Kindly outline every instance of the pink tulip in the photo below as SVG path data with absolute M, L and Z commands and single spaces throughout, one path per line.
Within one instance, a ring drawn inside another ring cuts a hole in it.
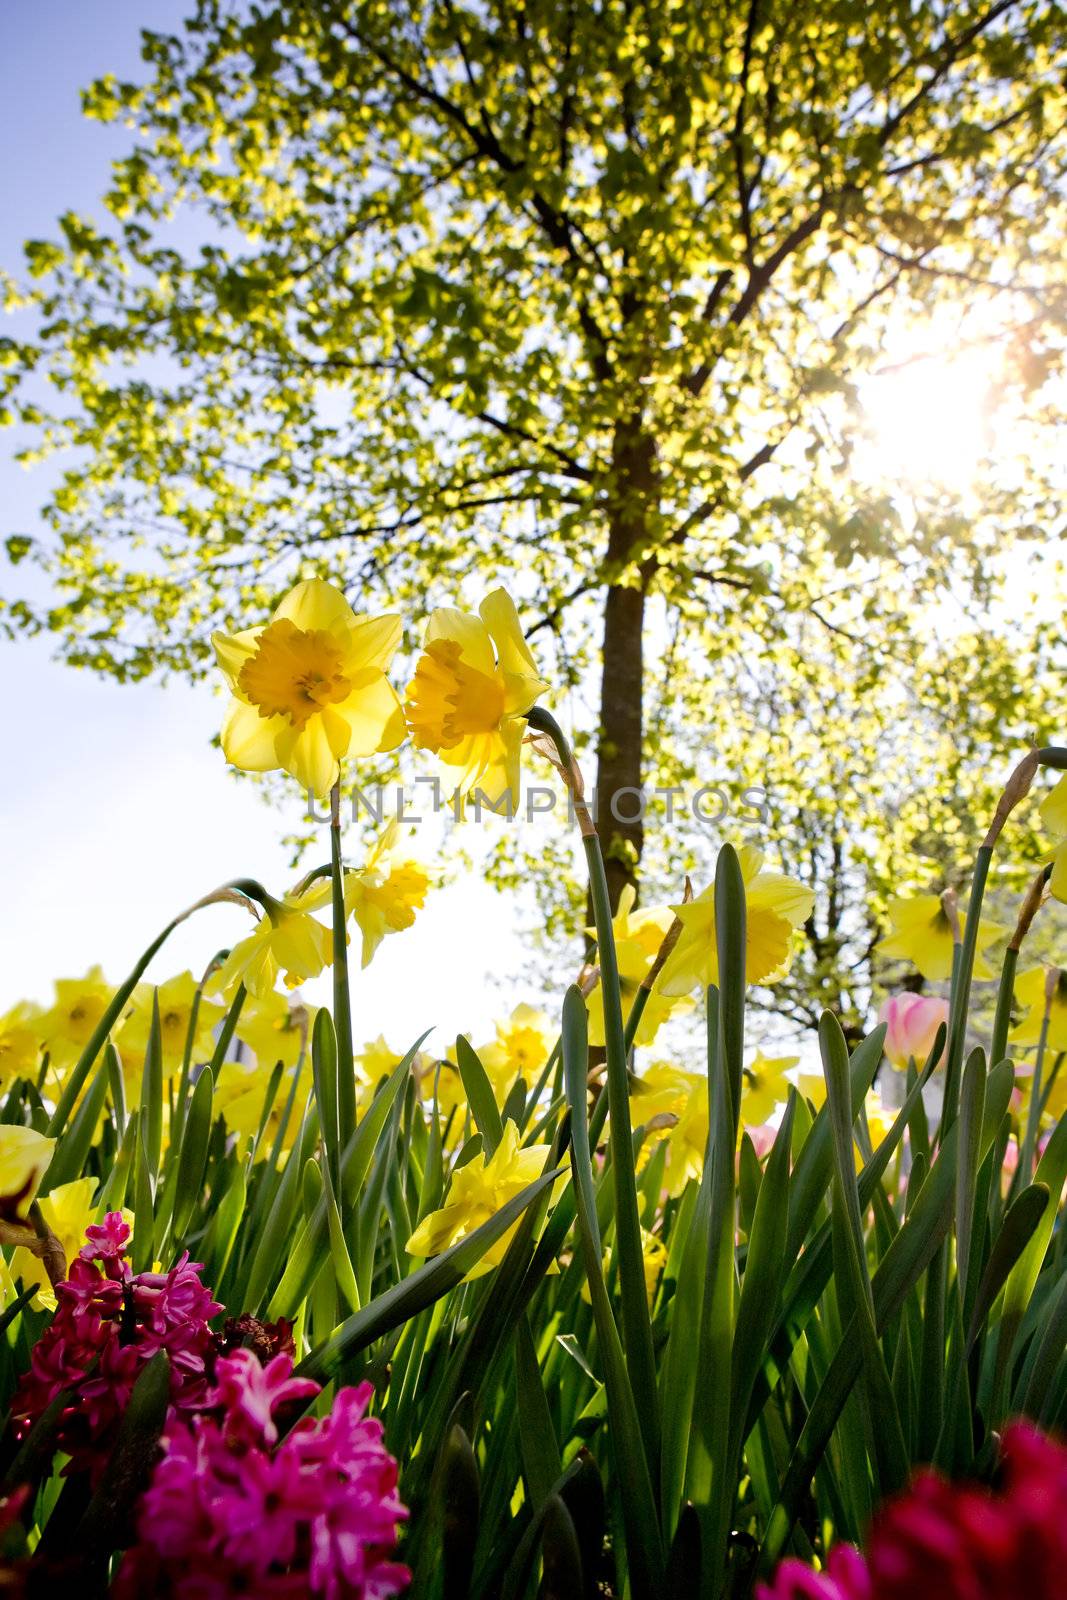
M 949 1011 L 948 1002 L 943 999 L 906 992 L 888 996 L 880 1008 L 879 1021 L 887 1024 L 887 1031 L 884 1048 L 888 1060 L 898 1069 L 905 1069 L 911 1057 L 921 1069 L 931 1051 L 938 1028 L 943 1021 L 947 1026 Z M 938 1064 L 943 1062 L 944 1052 Z

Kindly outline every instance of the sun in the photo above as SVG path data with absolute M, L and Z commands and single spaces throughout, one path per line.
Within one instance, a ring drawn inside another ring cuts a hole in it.
M 918 487 L 939 487 L 959 493 L 970 487 L 994 445 L 994 425 L 1001 354 L 989 341 L 940 349 L 916 335 L 858 384 L 865 434 L 855 454 L 862 475 Z

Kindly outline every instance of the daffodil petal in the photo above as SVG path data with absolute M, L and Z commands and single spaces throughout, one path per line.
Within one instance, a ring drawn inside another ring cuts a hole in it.
M 490 634 L 482 620 L 454 608 L 441 607 L 434 610 L 428 622 L 425 641 L 427 645 L 437 640 L 452 641 L 459 645 L 462 657 L 469 666 L 491 678 L 495 673 L 496 666 Z
M 338 760 L 331 747 L 321 715 L 313 715 L 301 731 L 288 727 L 277 737 L 276 746 L 279 763 L 307 789 L 320 798 L 325 798 L 339 775 Z
M 262 772 L 272 770 L 282 765 L 277 750 L 277 742 L 291 727 L 287 719 L 281 716 L 263 717 L 254 707 L 234 698 L 225 717 L 221 731 L 221 745 L 227 760 L 233 765 L 244 771 Z
M 273 620 L 288 619 L 303 631 L 322 630 L 331 632 L 350 628 L 355 620 L 352 608 L 342 591 L 327 581 L 315 578 L 300 582 L 284 597 L 273 614 Z
M 260 635 L 263 631 L 262 626 L 240 631 L 234 635 L 227 635 L 216 631 L 212 636 L 212 644 L 218 664 L 228 680 L 232 689 L 237 693 L 237 679 L 244 664 L 255 652 Z

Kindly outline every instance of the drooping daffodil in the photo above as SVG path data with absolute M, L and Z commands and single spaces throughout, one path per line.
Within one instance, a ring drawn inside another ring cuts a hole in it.
M 1036 967 L 1019 974 L 1014 985 L 1015 997 L 1019 1005 L 1025 1008 L 1024 1014 L 1010 1034 L 1011 1043 L 1025 1047 L 1033 1047 L 1039 1044 L 1047 1006 L 1049 1020 L 1047 1048 L 1053 1052 L 1067 1051 L 1067 972 L 1056 968 Z
M 52 1159 L 56 1140 L 24 1125 L 0 1125 L 0 1219 L 10 1222 L 25 1219 L 42 1178 Z
M 362 933 L 361 966 L 368 966 L 384 937 L 413 926 L 417 911 L 423 907 L 432 879 L 431 872 L 403 842 L 397 820 L 393 819 L 384 828 L 361 869 L 344 871 L 345 912 L 355 920 Z M 329 905 L 333 888 L 328 880 L 320 880 L 300 898 L 300 904 L 311 911 Z
M 195 1028 L 191 1039 L 190 1062 L 194 1065 L 210 1060 L 214 1045 L 214 1030 L 223 1020 L 225 1014 L 222 1008 L 202 995 L 197 1004 L 197 983 L 191 972 L 187 971 L 165 982 L 154 991 L 151 985 L 139 985 L 132 998 L 132 1006 L 122 1026 L 117 1042 L 121 1052 L 128 1053 L 134 1060 L 143 1060 L 148 1048 L 153 1016 L 153 992 L 158 996 L 160 1034 L 164 1075 L 169 1077 L 182 1066 L 195 1008 Z
M 268 897 L 264 911 L 252 933 L 234 945 L 220 969 L 211 976 L 207 988 L 231 998 L 242 982 L 250 994 L 261 1000 L 273 993 L 280 973 L 289 989 L 317 975 L 333 960 L 333 932 L 310 915 L 302 901 L 288 896 L 281 901 Z
M 524 637 L 514 602 L 504 589 L 498 587 L 482 600 L 478 618 L 450 607 L 434 610 L 427 625 L 424 645 L 406 694 L 406 718 L 415 746 L 434 752 L 455 782 L 455 792 L 462 796 L 477 790 L 491 807 L 516 808 L 518 801 L 520 750 L 525 731 L 525 716 L 547 689 Z
M 668 906 L 654 906 L 635 910 L 636 891 L 630 883 L 623 887 L 612 923 L 619 974 L 624 1019 L 632 1006 L 640 985 L 650 972 L 674 919 L 674 911 Z M 661 1025 L 674 1011 L 687 1008 L 691 1003 L 688 997 L 675 998 L 662 993 L 657 987 L 647 998 L 635 1036 L 635 1045 L 647 1045 L 653 1042 Z M 605 1044 L 603 990 L 599 982 L 588 995 L 589 1043 L 602 1048 Z M 586 929 L 588 936 L 595 937 L 595 929 Z
M 749 984 L 770 983 L 785 975 L 791 963 L 795 932 L 812 912 L 815 894 L 800 882 L 782 874 L 762 871 L 762 853 L 747 845 L 738 851 L 746 898 L 746 980 Z M 684 995 L 719 981 L 716 942 L 715 892 L 713 883 L 692 901 L 672 907 L 683 928 L 657 980 L 655 989 L 666 996 Z
M 927 979 L 936 983 L 951 979 L 956 928 L 939 895 L 931 894 L 890 900 L 887 909 L 892 931 L 875 946 L 884 957 L 906 960 Z M 982 980 L 996 977 L 995 971 L 985 959 L 984 952 L 1007 931 L 1004 926 L 982 918 L 979 923 L 973 977 Z
M 1067 902 L 1067 774 L 1065 774 L 1044 799 L 1039 809 L 1043 824 L 1058 840 L 1052 859 L 1052 871 L 1049 881 L 1049 888 L 1052 895 L 1062 902 Z
M 476 1157 L 454 1172 L 444 1205 L 424 1218 L 409 1238 L 406 1250 L 414 1256 L 435 1256 L 459 1240 L 473 1233 L 544 1173 L 550 1147 L 542 1144 L 520 1147 L 518 1129 L 509 1118 L 504 1125 L 503 1136 L 491 1157 Z M 483 1275 L 502 1261 L 518 1224 L 516 1221 L 489 1249 L 467 1276 L 473 1278 Z
M 269 623 L 230 636 L 216 632 L 212 641 L 217 659 L 234 695 L 220 732 L 223 751 L 232 765 L 247 771 L 285 770 L 321 799 L 337 781 L 343 758 L 394 749 L 405 738 L 404 719 L 398 698 L 385 675 L 402 633 L 400 616 L 358 617 L 340 589 L 319 578 L 298 583 L 278 605 Z

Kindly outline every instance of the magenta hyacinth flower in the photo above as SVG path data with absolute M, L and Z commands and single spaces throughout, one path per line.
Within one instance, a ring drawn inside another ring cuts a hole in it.
M 166 1350 L 170 1360 L 172 1405 L 181 1409 L 202 1407 L 209 1393 L 205 1364 L 214 1349 L 209 1321 L 221 1308 L 199 1278 L 200 1267 L 184 1254 L 170 1271 L 134 1273 L 126 1256 L 131 1231 L 119 1213 L 108 1213 L 104 1223 L 87 1228 L 87 1242 L 70 1266 L 67 1278 L 56 1285 L 57 1312 L 32 1351 L 31 1362 L 16 1391 L 12 1413 L 20 1434 L 25 1434 L 54 1398 L 66 1389 L 73 1397 L 61 1420 L 56 1445 L 71 1457 L 72 1469 L 98 1470 L 110 1450 L 116 1427 L 142 1369 L 159 1350 Z
M 816 1572 L 793 1558 L 780 1563 L 773 1583 L 757 1585 L 757 1600 L 1008 1600 L 1015 1595 L 1030 1600 L 1057 1600 L 1064 1595 L 1067 1570 L 1067 1450 L 1024 1421 L 1010 1425 L 1003 1434 L 1000 1481 L 995 1489 L 972 1483 L 952 1483 L 929 1469 L 918 1474 L 907 1490 L 887 1503 L 873 1521 L 865 1557 L 847 1545 L 831 1550 L 825 1572 Z
M 164 1436 L 164 1452 L 140 1506 L 138 1545 L 126 1556 L 115 1591 L 121 1600 L 150 1595 L 212 1600 L 251 1594 L 267 1597 L 311 1596 L 325 1600 L 389 1600 L 411 1581 L 408 1569 L 392 1560 L 398 1523 L 408 1515 L 396 1492 L 398 1466 L 382 1445 L 382 1423 L 365 1415 L 372 1385 L 339 1391 L 328 1416 L 303 1418 L 283 1437 L 277 1414 L 319 1392 L 319 1384 L 293 1377 L 291 1356 L 279 1353 L 264 1367 L 251 1351 L 241 1350 L 220 1359 L 209 1411 L 195 1417 L 173 1414 Z

